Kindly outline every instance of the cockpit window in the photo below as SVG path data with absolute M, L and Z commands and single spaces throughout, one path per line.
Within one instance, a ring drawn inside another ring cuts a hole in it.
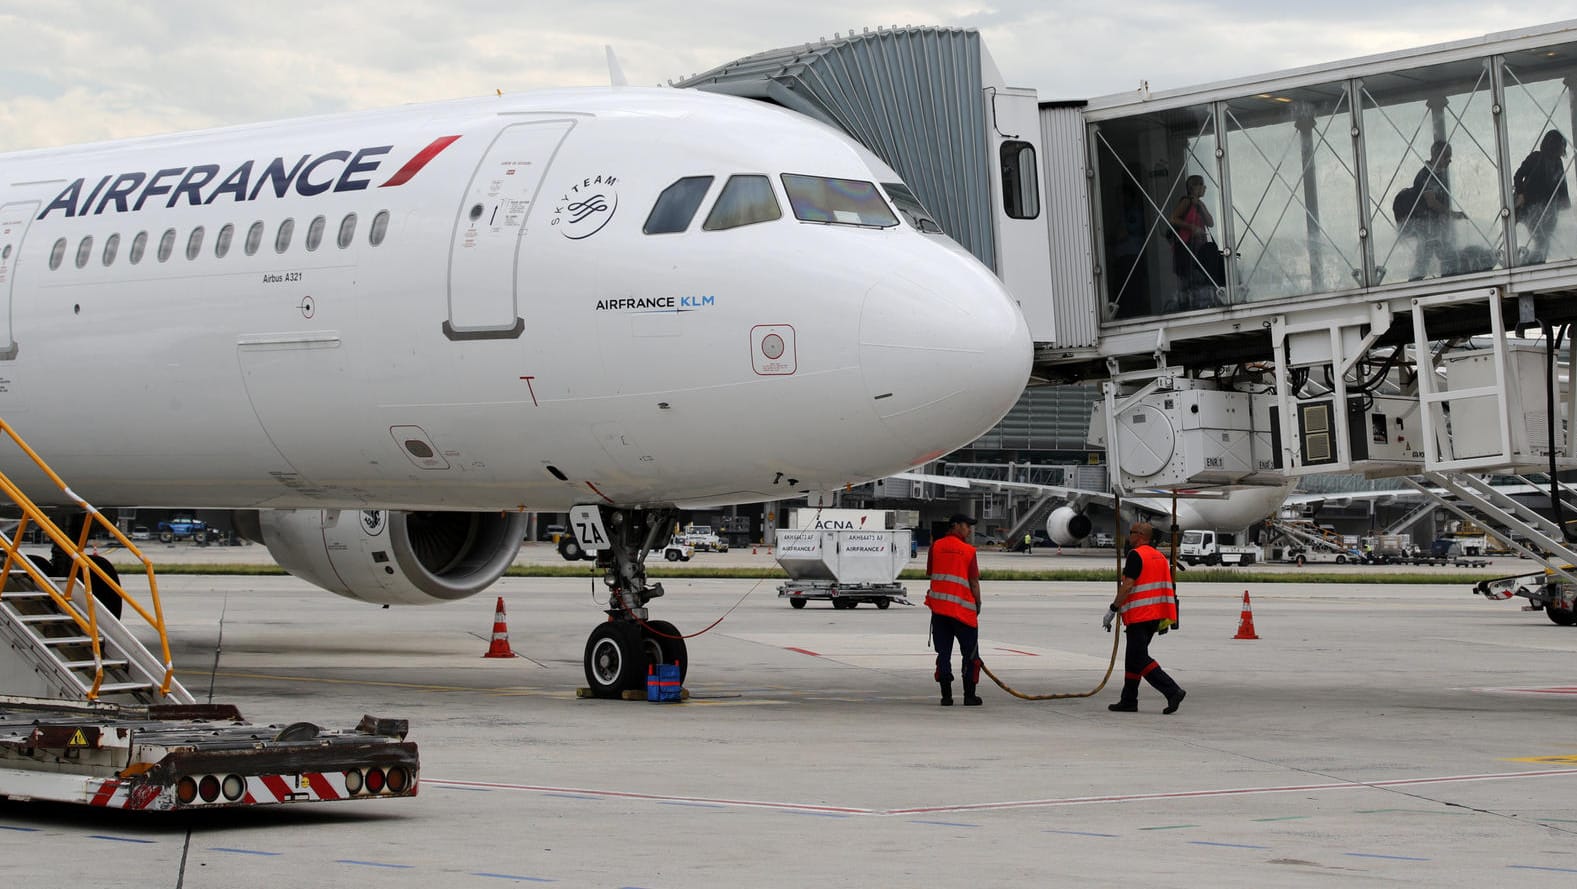
M 704 231 L 716 231 L 775 220 L 781 218 L 781 210 L 768 178 L 762 175 L 733 175 L 726 183 L 703 225 Z
M 796 218 L 809 222 L 886 227 L 897 226 L 898 221 L 872 182 L 791 174 L 783 174 L 782 179 Z
M 900 182 L 882 183 L 882 187 L 907 223 L 920 232 L 927 233 L 944 234 L 943 230 L 934 217 L 923 205 L 908 186 Z
M 686 230 L 710 187 L 713 177 L 709 176 L 683 177 L 662 191 L 643 227 L 644 234 L 678 233 Z

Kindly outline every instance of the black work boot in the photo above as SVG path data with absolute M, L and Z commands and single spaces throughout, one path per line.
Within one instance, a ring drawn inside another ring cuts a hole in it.
M 964 706 L 979 706 L 983 704 L 983 700 L 976 695 L 976 684 L 966 682 L 964 685 Z
M 939 681 L 939 685 L 941 690 L 940 706 L 953 706 L 952 685 L 951 681 Z
M 1119 712 L 1137 712 L 1138 680 L 1125 680 L 1119 701 L 1108 706 L 1108 711 Z
M 1146 678 L 1167 700 L 1167 705 L 1162 712 L 1169 715 L 1176 712 L 1187 693 L 1163 670 L 1158 668 L 1150 672 Z

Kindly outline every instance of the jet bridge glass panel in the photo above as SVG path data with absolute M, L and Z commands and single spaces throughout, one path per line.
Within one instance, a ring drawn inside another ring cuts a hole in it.
M 1215 116 L 1212 106 L 1203 104 L 1105 121 L 1092 127 L 1090 137 L 1098 170 L 1100 218 L 1104 220 L 1106 309 L 1107 320 L 1158 315 L 1213 304 L 1218 297 L 1219 258 L 1212 263 L 1206 245 L 1216 243 L 1215 221 L 1220 215 L 1220 178 L 1216 161 Z
M 1357 82 L 1369 182 L 1368 223 L 1373 249 L 1372 283 L 1442 277 L 1505 267 L 1505 254 L 1500 212 L 1503 205 L 1490 60 L 1486 58 L 1369 76 Z
M 1507 54 L 1502 58 L 1503 118 L 1509 150 L 1505 170 L 1511 174 L 1514 230 L 1517 245 L 1513 265 L 1527 265 L 1577 258 L 1577 226 L 1573 225 L 1568 180 L 1572 173 L 1573 156 L 1568 144 L 1571 136 L 1577 132 L 1577 110 L 1573 104 L 1572 86 L 1577 80 L 1577 45 L 1571 44 Z
M 1358 169 L 1351 132 L 1352 108 L 1344 82 L 1256 95 L 1222 103 L 1230 177 L 1235 280 L 1231 295 L 1236 303 L 1351 289 L 1362 285 L 1363 255 L 1358 223 Z

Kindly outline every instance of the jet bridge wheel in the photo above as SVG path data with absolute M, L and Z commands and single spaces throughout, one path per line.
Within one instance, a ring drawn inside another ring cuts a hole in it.
M 1560 626 L 1571 626 L 1577 623 L 1577 613 L 1571 609 L 1563 606 L 1558 600 L 1545 605 L 1544 611 L 1552 622 Z
M 586 679 L 594 697 L 602 698 L 620 698 L 623 691 L 639 689 L 645 681 L 647 662 L 647 652 L 639 626 L 630 620 L 615 620 L 598 625 L 589 636 L 583 658 Z

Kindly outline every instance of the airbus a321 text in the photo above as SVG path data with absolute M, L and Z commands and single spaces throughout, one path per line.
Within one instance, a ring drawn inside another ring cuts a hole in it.
M 236 523 L 292 574 L 338 594 L 376 603 L 425 604 L 476 595 L 504 573 L 522 539 L 527 510 L 570 511 L 597 526 L 611 619 L 591 632 L 585 659 L 588 682 L 603 697 L 636 686 L 652 658 L 689 665 L 676 629 L 645 614 L 661 586 L 646 582 L 644 556 L 667 539 L 678 508 L 776 499 L 886 476 L 963 446 L 999 420 L 1018 398 L 1030 370 L 1031 341 L 1017 305 L 992 274 L 946 237 L 919 230 L 925 211 L 889 167 L 843 134 L 778 107 L 691 91 L 614 88 L 524 94 L 0 156 L 0 412 L 89 503 L 237 509 Z M 37 491 L 39 471 L 7 455 L 0 469 Z

